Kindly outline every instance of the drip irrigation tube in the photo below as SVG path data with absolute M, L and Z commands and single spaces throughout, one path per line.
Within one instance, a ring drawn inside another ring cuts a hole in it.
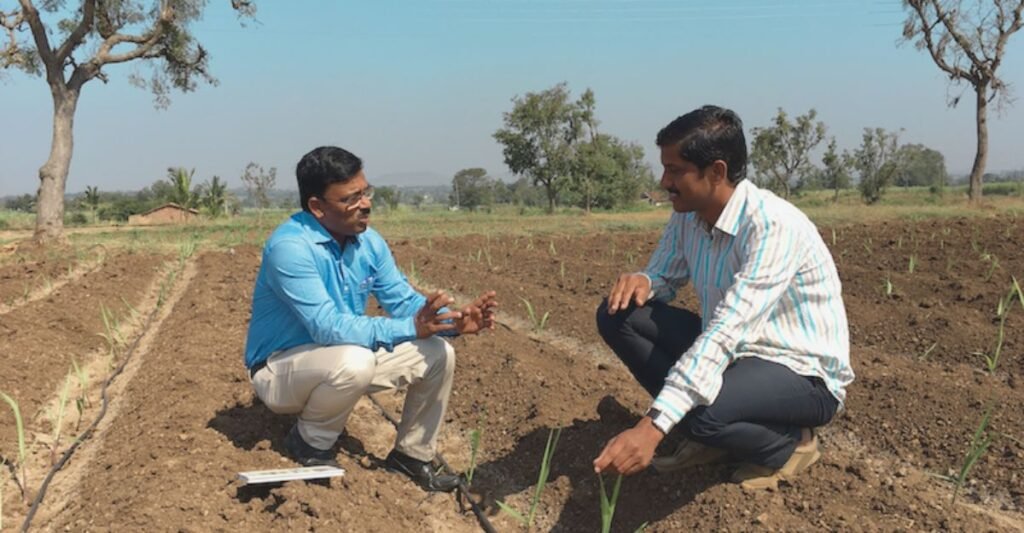
M 120 375 L 132 357 L 136 348 L 147 332 L 153 320 L 162 307 L 157 305 L 148 316 L 139 334 L 125 353 L 125 357 L 112 374 L 110 374 L 104 382 L 101 391 L 101 406 L 100 411 L 94 420 L 71 445 L 64 453 L 59 461 L 51 468 L 40 487 L 32 504 L 19 530 L 23 533 L 28 531 L 32 521 L 41 504 L 49 485 L 53 478 L 64 466 L 81 443 L 91 437 L 93 432 L 105 416 L 108 409 L 109 399 L 107 393 L 108 388 L 115 378 Z
M 459 480 L 458 490 L 465 498 L 468 502 L 482 529 L 486 533 L 496 533 L 495 529 L 487 517 L 477 503 L 470 497 L 468 488 L 462 476 L 458 476 Z M 398 426 L 398 421 L 371 395 L 370 400 L 389 422 L 396 427 Z M 456 474 L 440 453 L 436 453 L 436 458 L 443 468 L 450 474 Z

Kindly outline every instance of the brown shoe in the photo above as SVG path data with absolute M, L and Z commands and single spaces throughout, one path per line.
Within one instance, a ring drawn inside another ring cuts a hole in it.
M 684 438 L 671 455 L 663 457 L 655 457 L 652 461 L 652 465 L 659 473 L 667 473 L 690 468 L 701 465 L 716 463 L 729 454 L 724 450 L 707 446 Z
M 780 469 L 776 470 L 764 466 L 751 464 L 745 464 L 739 467 L 732 475 L 732 482 L 740 484 L 742 488 L 752 490 L 777 489 L 779 479 L 791 479 L 808 468 L 820 459 L 820 453 L 816 436 L 812 433 L 812 437 L 810 442 L 798 446 L 788 460 Z

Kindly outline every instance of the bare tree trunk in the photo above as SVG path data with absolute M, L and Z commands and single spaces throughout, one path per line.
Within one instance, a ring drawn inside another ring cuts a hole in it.
M 52 90 L 54 108 L 51 150 L 49 157 L 39 171 L 40 183 L 38 193 L 36 228 L 34 238 L 38 242 L 58 241 L 63 239 L 64 193 L 73 150 L 73 121 L 79 95 L 78 91 L 59 88 Z
M 987 120 L 988 90 L 988 83 L 975 86 L 977 104 L 976 109 L 977 149 L 970 176 L 969 193 L 969 203 L 978 204 L 982 198 L 982 180 L 987 160 L 988 142 Z
M 545 184 L 548 198 L 548 207 L 547 212 L 550 214 L 554 213 L 555 208 L 555 204 L 556 192 L 554 188 L 554 184 L 549 182 Z

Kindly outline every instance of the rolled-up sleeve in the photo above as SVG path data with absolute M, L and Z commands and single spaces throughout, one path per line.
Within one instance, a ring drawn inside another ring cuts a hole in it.
M 315 260 L 307 244 L 294 240 L 282 240 L 272 245 L 264 257 L 267 283 L 272 291 L 303 325 L 316 344 L 327 345 L 354 344 L 374 350 L 383 348 L 390 352 L 395 345 L 417 338 L 413 316 L 395 317 L 369 317 L 345 312 L 339 308 L 327 292 L 327 288 L 316 267 Z

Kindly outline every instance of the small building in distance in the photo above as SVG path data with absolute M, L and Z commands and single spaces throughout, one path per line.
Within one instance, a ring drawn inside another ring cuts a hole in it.
M 641 201 L 653 206 L 660 206 L 669 202 L 668 194 L 665 190 L 642 191 L 640 197 Z
M 128 221 L 129 225 L 146 225 L 175 224 L 189 222 L 197 219 L 199 214 L 198 210 L 190 208 L 185 208 L 175 203 L 167 203 L 140 214 L 130 215 Z

